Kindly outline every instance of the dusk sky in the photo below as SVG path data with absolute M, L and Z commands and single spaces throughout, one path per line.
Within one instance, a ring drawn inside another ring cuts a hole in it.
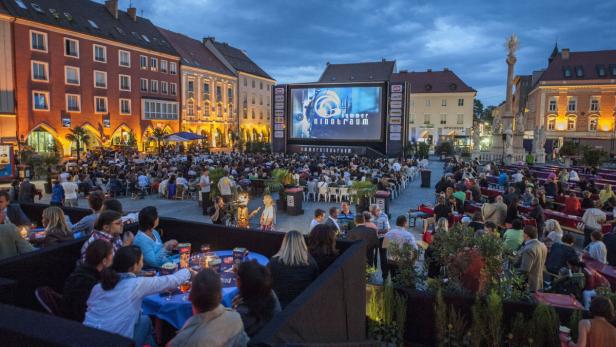
M 383 58 L 397 61 L 398 70 L 420 71 L 428 69 L 450 68 L 472 87 L 478 90 L 478 98 L 486 105 L 498 104 L 504 97 L 506 73 L 504 41 L 507 36 L 515 32 L 521 40 L 515 74 L 529 74 L 534 70 L 544 68 L 556 40 L 559 47 L 579 51 L 616 49 L 615 1 L 564 1 L 560 0 L 508 1 L 438 1 L 362 0 L 352 1 L 320 0 L 132 0 L 134 6 L 157 25 L 200 39 L 205 36 L 213 36 L 219 40 L 245 50 L 252 59 L 281 83 L 308 82 L 318 79 L 327 62 L 342 63 L 373 61 Z M 121 8 L 127 8 L 129 0 L 120 0 Z

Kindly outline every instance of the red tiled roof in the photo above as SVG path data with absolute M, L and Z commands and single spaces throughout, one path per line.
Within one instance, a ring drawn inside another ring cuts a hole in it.
M 201 42 L 188 36 L 167 30 L 159 27 L 158 29 L 161 33 L 171 44 L 181 57 L 182 64 L 193 67 L 207 70 L 226 75 L 235 76 L 230 70 L 226 68 L 224 64 Z
M 607 79 L 606 80 L 615 79 L 615 75 L 610 67 L 616 65 L 616 50 L 606 50 L 602 51 L 574 52 L 569 52 L 569 59 L 563 59 L 563 55 L 562 51 L 553 57 L 547 68 L 540 78 L 539 82 L 544 81 L 585 80 Z M 578 77 L 575 70 L 579 67 L 582 67 L 583 75 Z M 571 77 L 565 77 L 565 69 L 571 68 Z M 600 65 L 604 68 L 605 74 L 602 76 L 599 75 Z
M 459 78 L 453 71 L 446 69 L 442 71 L 408 72 L 403 71 L 392 75 L 391 80 L 393 82 L 409 82 L 411 91 L 413 93 L 439 93 L 462 92 L 476 92 L 476 91 Z

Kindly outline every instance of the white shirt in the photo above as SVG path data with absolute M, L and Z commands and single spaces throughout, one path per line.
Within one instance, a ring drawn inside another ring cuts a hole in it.
M 572 170 L 569 174 L 569 181 L 579 182 L 580 180 L 578 173 L 574 170 Z
M 78 188 L 77 184 L 69 181 L 61 183 L 65 194 L 65 199 L 77 199 L 78 197 L 77 193 L 78 189 Z
M 397 226 L 385 234 L 382 247 L 387 249 L 391 246 L 397 245 L 400 249 L 405 244 L 409 244 L 415 249 L 417 249 L 417 245 L 413 234 L 406 230 Z M 390 252 L 388 252 L 388 259 L 394 260 Z
M 394 171 L 397 172 L 399 172 L 401 168 L 401 167 L 400 163 L 396 162 L 392 165 Z
M 588 246 L 588 252 L 591 257 L 604 264 L 607 264 L 607 250 L 605 244 L 601 241 L 592 241 Z
M 514 183 L 517 183 L 522 181 L 524 176 L 520 172 L 516 172 L 516 173 L 512 175 L 512 180 L 513 178 Z
M 310 224 L 310 231 L 317 225 L 322 224 L 319 222 L 315 219 L 313 219 Z
M 586 210 L 582 218 L 582 220 L 586 227 L 591 229 L 600 231 L 602 229 L 602 225 L 600 224 L 606 220 L 606 214 L 598 208 L 591 208 Z
M 200 178 L 199 184 L 201 188 L 201 192 L 205 193 L 209 193 L 211 188 L 210 189 L 211 184 L 209 176 L 202 175 Z
M 225 176 L 220 179 L 218 183 L 218 187 L 221 194 L 222 195 L 232 195 L 231 188 L 232 183 L 230 178 Z
M 178 177 L 176 180 L 176 184 L 182 185 L 186 187 L 188 187 L 188 181 L 183 177 Z
M 100 284 L 95 285 L 87 302 L 87 308 L 84 325 L 124 336 L 133 339 L 134 327 L 140 314 L 142 302 L 145 296 L 161 292 L 179 286 L 182 282 L 190 280 L 190 272 L 186 269 L 182 269 L 174 274 L 166 276 L 150 277 L 137 277 L 131 273 L 119 274 L 123 278 L 114 289 L 107 291 L 103 290 Z

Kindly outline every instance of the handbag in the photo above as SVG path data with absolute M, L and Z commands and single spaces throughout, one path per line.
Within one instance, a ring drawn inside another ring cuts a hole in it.
M 433 237 L 432 233 L 429 231 L 425 231 L 422 235 L 422 241 L 428 244 L 431 244 Z

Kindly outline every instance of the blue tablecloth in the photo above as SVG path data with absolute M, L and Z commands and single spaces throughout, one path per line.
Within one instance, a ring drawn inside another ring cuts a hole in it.
M 144 298 L 142 305 L 142 310 L 145 315 L 153 315 L 161 319 L 166 321 L 176 328 L 181 329 L 184 324 L 192 315 L 192 307 L 190 301 L 183 298 L 185 294 L 175 294 L 170 297 L 163 293 L 150 295 Z M 233 286 L 231 287 L 223 286 L 222 291 L 222 304 L 227 307 L 231 306 L 232 300 L 238 293 L 237 287 Z M 248 256 L 249 260 L 255 260 L 262 265 L 267 265 L 270 260 L 266 257 L 258 253 L 250 252 Z M 214 251 L 221 258 L 232 256 L 233 251 Z

